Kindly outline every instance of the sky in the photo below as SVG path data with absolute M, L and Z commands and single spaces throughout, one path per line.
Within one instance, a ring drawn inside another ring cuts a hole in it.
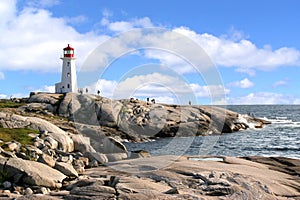
M 142 99 L 155 98 L 157 102 L 187 104 L 189 100 L 194 104 L 300 104 L 300 94 L 298 88 L 300 84 L 300 27 L 300 2 L 296 0 L 244 0 L 192 0 L 186 1 L 156 0 L 146 1 L 131 0 L 125 1 L 109 0 L 0 0 L 0 98 L 21 97 L 28 97 L 31 91 L 54 92 L 54 85 L 61 80 L 62 50 L 68 44 L 75 48 L 76 65 L 80 88 L 89 88 L 90 94 L 100 90 L 102 95 L 111 98 L 125 98 L 134 97 Z M 99 68 L 90 71 L 92 61 Z M 153 30 L 163 30 L 163 34 L 154 32 Z M 207 67 L 198 68 L 205 62 Z

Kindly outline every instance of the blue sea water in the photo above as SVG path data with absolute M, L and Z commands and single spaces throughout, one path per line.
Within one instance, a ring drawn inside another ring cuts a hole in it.
M 270 119 L 273 123 L 261 129 L 256 129 L 254 128 L 232 133 L 225 134 L 217 136 L 182 137 L 166 138 L 161 138 L 154 141 L 142 143 L 125 143 L 125 144 L 129 151 L 142 149 L 148 151 L 152 155 L 209 155 L 232 156 L 282 156 L 300 159 L 300 105 L 231 105 L 226 107 L 227 109 L 235 111 L 242 114 L 250 113 L 259 118 L 265 118 Z

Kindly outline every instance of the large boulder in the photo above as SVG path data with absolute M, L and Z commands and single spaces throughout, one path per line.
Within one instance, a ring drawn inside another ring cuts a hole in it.
M 19 111 L 31 112 L 42 113 L 46 114 L 53 113 L 53 115 L 56 111 L 56 107 L 51 104 L 43 103 L 29 103 L 27 104 L 26 104 L 18 108 Z
M 73 136 L 72 134 L 72 139 L 74 143 L 74 150 L 77 151 L 82 152 L 80 153 L 91 152 L 96 152 L 92 146 L 91 146 L 90 142 L 90 138 L 88 137 L 86 137 L 80 134 L 74 134 Z
M 78 177 L 78 173 L 77 172 L 71 164 L 63 162 L 56 162 L 54 168 L 61 172 L 62 173 L 69 177 Z
M 73 93 L 67 93 L 64 97 L 59 106 L 58 113 L 61 116 L 66 117 L 70 117 L 74 111 L 75 113 L 81 106 L 79 102 L 76 97 L 77 97 L 77 94 Z
M 128 158 L 128 154 L 126 153 L 111 153 L 109 154 L 105 154 L 108 160 L 108 162 L 113 162 L 127 159 Z
M 123 153 L 127 154 L 128 152 L 126 147 L 118 140 L 112 137 L 106 137 L 105 139 L 104 137 L 103 144 L 103 153 L 107 154 L 112 153 Z
M 103 99 L 103 101 L 99 101 L 95 103 L 95 107 L 97 115 L 97 119 L 98 119 L 100 125 L 102 125 L 112 127 L 116 127 L 118 123 L 119 117 L 120 112 L 123 106 L 123 104 L 118 101 L 113 100 Z
M 92 95 L 84 95 L 73 93 L 67 93 L 64 98 L 60 104 L 58 111 L 59 115 L 65 117 L 69 118 L 71 120 L 81 123 L 87 124 L 98 125 L 97 117 L 95 112 L 95 108 L 96 96 Z
M 29 103 L 44 103 L 54 105 L 58 103 L 62 95 L 63 94 L 59 94 L 43 93 L 37 93 L 39 94 L 32 95 L 28 100 Z
M 87 152 L 83 155 L 88 158 L 90 162 L 94 162 L 95 161 L 99 164 L 103 164 L 108 162 L 108 159 L 106 155 L 102 153 L 96 152 Z
M 28 160 L 24 160 L 17 158 L 11 158 L 8 160 L 0 157 L 0 171 L 6 173 L 6 178 L 14 180 L 14 183 L 21 183 L 30 185 L 35 186 L 42 186 L 55 189 L 62 187 L 62 183 L 66 176 L 60 172 L 52 168 L 47 165 L 41 163 Z

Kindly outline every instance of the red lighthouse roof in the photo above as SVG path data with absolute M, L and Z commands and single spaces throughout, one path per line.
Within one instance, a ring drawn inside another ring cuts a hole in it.
M 74 48 L 71 47 L 69 43 L 68 46 L 63 49 L 64 53 L 64 57 L 74 57 Z
M 75 49 L 71 47 L 69 43 L 68 46 L 63 49 L 64 50 L 73 50 Z

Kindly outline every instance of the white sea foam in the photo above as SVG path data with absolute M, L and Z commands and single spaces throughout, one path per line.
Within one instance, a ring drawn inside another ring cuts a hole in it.
M 264 117 L 262 119 L 269 121 L 273 124 L 283 124 L 292 123 L 294 122 L 286 117 L 272 117 L 268 118 Z
M 247 118 L 249 118 L 249 115 L 247 115 L 239 114 L 238 117 L 238 121 L 241 123 L 247 124 L 249 127 L 250 128 L 255 128 L 256 124 L 254 123 L 248 122 Z

